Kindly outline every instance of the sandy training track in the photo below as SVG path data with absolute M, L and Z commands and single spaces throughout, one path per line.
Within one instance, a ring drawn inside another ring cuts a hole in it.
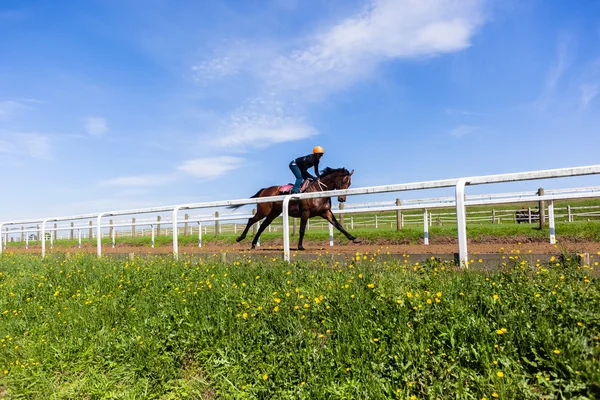
M 364 254 L 429 255 L 446 255 L 451 256 L 458 252 L 458 246 L 452 239 L 447 243 L 434 243 L 429 245 L 417 244 L 403 244 L 380 242 L 354 244 L 336 241 L 332 248 L 326 243 L 309 240 L 305 242 L 306 250 L 301 252 L 292 247 L 292 254 L 301 255 L 317 254 L 348 255 L 357 253 Z M 551 255 L 589 253 L 593 258 L 600 259 L 600 242 L 560 242 L 554 245 L 544 242 L 523 242 L 503 239 L 497 240 L 493 243 L 469 243 L 468 250 L 470 256 L 485 254 L 519 254 L 524 255 L 528 254 Z M 253 250 L 250 249 L 250 242 L 230 244 L 221 244 L 209 243 L 200 248 L 196 246 L 179 246 L 179 254 L 185 254 L 211 255 L 223 253 L 258 256 L 262 255 L 275 257 L 281 255 L 283 251 L 281 240 L 272 240 Z M 162 246 L 158 247 L 121 245 L 117 244 L 115 248 L 108 246 L 103 246 L 102 250 L 103 254 L 116 254 L 133 253 L 137 255 L 148 254 L 171 254 L 173 249 L 169 246 Z M 68 247 L 56 246 L 52 249 L 47 248 L 47 252 L 51 253 L 60 252 L 74 253 L 79 252 L 96 252 L 95 244 L 87 242 L 80 249 L 75 246 Z M 28 249 L 8 247 L 7 252 L 38 254 L 42 252 L 39 246 L 32 246 Z M 294 241 L 291 246 L 296 246 Z

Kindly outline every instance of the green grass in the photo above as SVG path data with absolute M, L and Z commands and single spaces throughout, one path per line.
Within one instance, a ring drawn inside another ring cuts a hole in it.
M 454 271 L 453 266 L 433 260 L 423 265 L 386 264 L 367 253 L 349 265 L 327 265 L 323 263 L 237 262 L 231 265 L 156 258 L 128 261 L 82 255 L 41 258 L 6 254 L 0 257 L 0 398 L 55 399 L 173 399 L 194 398 L 329 399 L 436 398 L 448 399 L 515 398 L 597 398 L 600 394 L 600 291 L 594 265 L 582 267 L 567 259 L 537 266 L 515 261 L 492 272 Z
M 467 230 L 468 237 L 475 243 L 489 243 L 499 239 L 503 240 L 507 239 L 547 242 L 549 237 L 549 229 L 538 230 L 537 224 L 480 224 L 482 225 L 468 225 Z M 361 229 L 350 230 L 352 234 L 362 239 L 365 243 L 408 244 L 416 244 L 422 242 L 423 234 L 423 227 L 406 227 L 398 231 L 391 229 Z M 579 222 L 577 223 L 556 223 L 556 232 L 558 240 L 583 241 L 600 242 L 600 222 Z M 450 239 L 457 239 L 456 226 L 431 226 L 429 232 L 429 237 L 432 244 L 437 242 L 445 243 Z M 229 245 L 235 243 L 236 234 L 230 233 L 224 233 L 217 238 L 212 234 L 203 235 L 203 243 L 212 244 Z M 146 247 L 151 246 L 151 236 L 142 237 L 120 237 L 116 240 L 117 245 L 126 245 Z M 305 236 L 305 241 L 317 241 L 321 243 L 328 241 L 329 237 L 328 230 L 309 230 Z M 267 246 L 271 240 L 281 241 L 282 232 L 264 232 L 261 236 L 261 243 Z M 197 235 L 179 235 L 179 246 L 197 246 Z M 155 241 L 155 246 L 172 246 L 172 236 L 156 236 Z M 77 240 L 63 240 L 55 241 L 56 247 L 67 248 L 77 248 Z M 25 246 L 22 242 L 8 242 L 8 248 L 12 249 Z M 348 243 L 342 235 L 336 232 L 335 237 L 341 245 Z M 102 240 L 103 246 L 110 246 L 112 241 L 109 237 Z M 254 235 L 250 232 L 244 243 L 250 244 Z M 39 246 L 39 242 L 30 242 L 30 246 Z M 89 243 L 95 246 L 96 240 L 82 242 Z M 296 240 L 297 236 L 291 236 L 292 243 Z

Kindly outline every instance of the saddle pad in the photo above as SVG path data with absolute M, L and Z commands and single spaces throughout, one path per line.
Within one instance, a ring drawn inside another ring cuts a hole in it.
M 285 185 L 280 187 L 279 192 L 280 193 L 282 194 L 291 192 L 292 188 L 293 188 L 293 184 L 289 183 Z

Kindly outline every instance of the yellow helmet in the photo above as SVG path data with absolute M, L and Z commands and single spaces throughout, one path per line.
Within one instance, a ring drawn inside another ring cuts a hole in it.
M 323 147 L 319 146 L 315 146 L 313 149 L 313 154 L 324 154 L 324 150 Z

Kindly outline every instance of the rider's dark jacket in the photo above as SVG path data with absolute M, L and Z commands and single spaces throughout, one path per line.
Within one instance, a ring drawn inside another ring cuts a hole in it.
M 314 171 L 317 178 L 320 177 L 318 169 L 319 167 L 319 160 L 312 154 L 306 156 L 297 158 L 294 161 L 301 171 L 302 175 L 305 180 L 309 178 L 314 179 L 314 178 L 308 171 L 309 168 L 314 166 Z

